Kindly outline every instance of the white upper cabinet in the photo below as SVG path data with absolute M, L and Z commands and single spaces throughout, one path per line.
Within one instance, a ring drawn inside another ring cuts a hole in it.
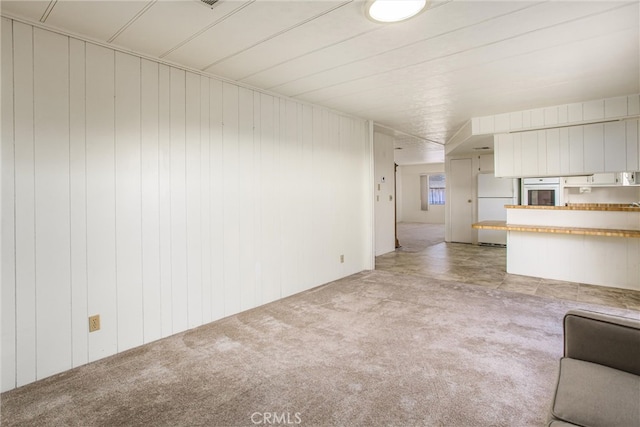
M 579 174 L 584 172 L 584 127 L 579 126 L 569 128 L 569 174 Z
M 521 156 L 522 160 L 522 176 L 537 176 L 539 168 L 538 145 L 538 134 L 535 132 L 523 132 L 522 135 Z
M 626 166 L 625 171 L 640 171 L 640 120 L 635 120 L 630 120 L 625 122 L 626 128 Z
M 584 156 L 584 170 L 590 172 L 604 172 L 604 124 L 593 124 L 584 126 L 584 137 L 583 142 L 584 146 L 583 150 Z M 604 102 L 602 106 L 603 107 L 602 111 L 604 115 Z
M 502 177 L 531 177 L 579 175 L 590 175 L 596 173 L 614 173 L 640 170 L 640 123 L 638 119 L 557 128 L 495 135 L 495 175 Z
M 640 170 L 640 120 L 640 94 L 629 95 L 577 103 L 507 113 L 491 116 L 473 118 L 471 122 L 472 135 L 494 133 L 494 149 L 495 175 L 501 177 L 531 177 L 589 175 L 600 173 L 615 173 Z
M 560 134 L 559 129 L 552 129 L 546 133 L 546 159 L 547 173 L 556 175 L 560 175 Z
M 516 176 L 514 169 L 514 152 L 513 135 L 509 134 L 498 134 L 494 136 L 494 167 L 496 175 L 499 173 L 503 176 Z
M 494 134 L 531 130 L 535 130 L 594 123 L 607 121 L 613 119 L 621 119 L 633 117 L 640 115 L 640 94 L 623 96 L 570 104 L 505 113 L 490 116 L 476 117 L 471 120 L 472 135 Z
M 626 123 L 623 121 L 617 121 L 604 124 L 604 140 L 606 144 L 606 149 L 604 153 L 604 171 L 615 171 L 619 172 L 629 170 L 627 167 L 627 158 Z

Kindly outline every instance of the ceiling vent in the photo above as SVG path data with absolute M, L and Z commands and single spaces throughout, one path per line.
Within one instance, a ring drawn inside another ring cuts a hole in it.
M 201 0 L 199 1 L 207 6 L 207 7 L 212 8 L 220 1 L 218 0 Z

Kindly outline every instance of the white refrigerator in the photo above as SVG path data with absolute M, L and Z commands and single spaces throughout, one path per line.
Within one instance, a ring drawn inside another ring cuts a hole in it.
M 478 174 L 477 183 L 477 196 L 478 222 L 483 221 L 506 221 L 506 210 L 505 205 L 516 205 L 518 202 L 518 187 L 517 180 L 508 178 L 497 178 L 491 173 Z M 481 230 L 478 230 L 478 244 L 506 245 L 506 231 L 500 230 Z

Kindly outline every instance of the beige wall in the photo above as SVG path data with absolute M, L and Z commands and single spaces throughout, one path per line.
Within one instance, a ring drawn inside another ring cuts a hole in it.
M 410 165 L 399 167 L 400 183 L 398 190 L 399 194 L 398 200 L 401 207 L 398 211 L 398 222 L 409 222 L 432 223 L 444 224 L 445 220 L 445 206 L 430 206 L 428 211 L 421 211 L 420 188 L 420 176 L 428 174 L 444 173 L 444 163 L 436 163 L 434 164 Z

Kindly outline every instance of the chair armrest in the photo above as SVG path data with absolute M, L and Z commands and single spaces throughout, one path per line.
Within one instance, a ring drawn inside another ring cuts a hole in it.
M 640 319 L 634 319 L 581 310 L 571 310 L 564 316 L 564 353 L 565 357 L 599 364 L 640 376 Z

